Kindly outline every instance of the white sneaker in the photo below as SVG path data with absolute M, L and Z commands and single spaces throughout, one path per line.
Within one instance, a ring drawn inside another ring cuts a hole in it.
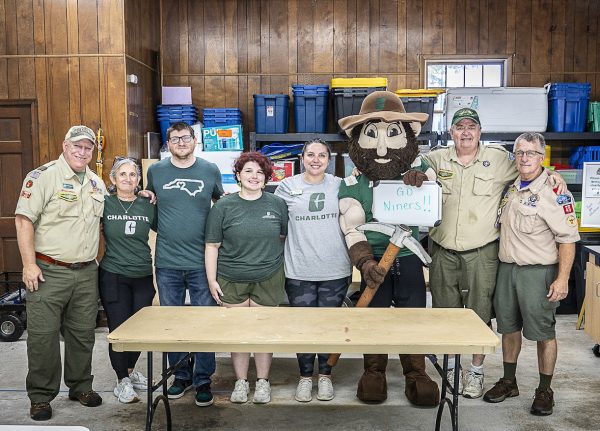
M 450 384 L 454 385 L 455 368 L 453 368 L 448 370 L 447 374 L 447 378 Z M 463 394 L 463 380 L 462 369 L 460 369 L 459 381 L 458 388 L 458 394 Z M 447 392 L 451 394 L 451 391 L 449 387 L 447 387 Z
M 145 390 L 147 390 L 148 380 L 141 372 L 134 370 L 129 374 L 129 378 L 134 389 Z
M 476 373 L 470 370 L 465 372 L 465 384 L 463 394 L 464 398 L 478 398 L 482 396 L 483 392 L 483 387 L 484 375 Z
M 312 387 L 313 383 L 311 377 L 301 377 L 298 384 L 295 395 L 295 400 L 302 402 L 310 402 L 312 399 Z
M 321 375 L 323 376 L 319 376 L 318 385 L 318 390 L 317 399 L 323 401 L 328 401 L 334 399 L 334 393 L 332 381 L 330 376 Z
M 246 403 L 248 399 L 249 391 L 249 382 L 243 379 L 238 379 L 235 383 L 234 389 L 231 394 L 230 399 L 231 403 Z
M 269 403 L 271 399 L 270 394 L 271 396 L 271 390 L 269 381 L 265 379 L 258 379 L 256 382 L 255 390 L 253 398 L 253 403 L 260 404 L 264 404 Z
M 135 391 L 129 378 L 123 378 L 116 386 L 113 391 L 114 395 L 117 397 L 119 402 L 124 403 L 134 403 L 139 401 L 138 395 Z

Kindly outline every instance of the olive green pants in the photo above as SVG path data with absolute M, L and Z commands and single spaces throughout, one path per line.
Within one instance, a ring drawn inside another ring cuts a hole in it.
M 28 372 L 26 380 L 27 393 L 32 403 L 49 402 L 57 396 L 60 388 L 62 369 L 59 338 L 60 329 L 63 328 L 64 346 L 64 380 L 71 396 L 91 390 L 93 377 L 91 371 L 92 352 L 95 339 L 95 331 L 98 302 L 97 264 L 93 263 L 84 268 L 76 270 L 49 264 L 38 260 L 37 263 L 42 271 L 45 282 L 40 282 L 38 291 L 27 293 L 27 342 Z
M 496 281 L 498 262 L 498 252 L 499 244 L 496 240 L 479 248 L 462 252 L 457 252 L 445 249 L 432 241 L 432 262 L 429 267 L 430 275 L 430 288 L 432 295 L 432 304 L 434 308 L 442 307 L 455 308 L 461 308 L 465 307 L 471 309 L 488 325 L 493 315 L 492 304 Z

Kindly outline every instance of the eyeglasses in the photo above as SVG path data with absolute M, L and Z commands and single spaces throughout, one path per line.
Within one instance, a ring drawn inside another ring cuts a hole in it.
M 530 150 L 526 151 L 518 150 L 514 152 L 515 157 L 517 157 L 521 158 L 525 155 L 530 158 L 534 157 L 537 155 L 546 155 L 543 153 L 538 151 Z
M 176 137 L 170 137 L 169 139 L 169 143 L 173 144 L 177 144 L 181 141 L 185 143 L 189 143 L 192 142 L 193 138 L 191 135 L 184 135 L 186 136 Z
M 469 132 L 473 132 L 477 130 L 479 126 L 475 125 L 471 125 L 467 126 L 459 125 L 461 126 L 455 126 L 455 130 L 459 132 L 464 132 L 462 131 L 468 130 Z

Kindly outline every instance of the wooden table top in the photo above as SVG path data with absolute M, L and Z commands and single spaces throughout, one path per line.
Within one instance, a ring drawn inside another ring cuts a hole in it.
M 492 354 L 500 343 L 498 338 L 473 311 L 467 309 L 417 308 L 318 308 L 264 307 L 240 308 L 208 307 L 164 307 L 152 306 L 141 310 L 107 336 L 115 351 L 151 351 L 162 352 L 185 351 L 242 352 L 264 352 L 283 353 L 306 352 L 374 353 Z

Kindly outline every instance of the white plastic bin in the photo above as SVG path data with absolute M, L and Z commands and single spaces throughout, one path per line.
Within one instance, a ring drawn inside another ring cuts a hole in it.
M 476 110 L 479 115 L 483 132 L 545 132 L 548 120 L 548 89 L 543 87 L 498 87 L 496 88 L 451 88 L 446 91 L 445 122 L 448 130 L 451 124 L 452 117 L 457 110 L 464 108 L 470 108 Z

